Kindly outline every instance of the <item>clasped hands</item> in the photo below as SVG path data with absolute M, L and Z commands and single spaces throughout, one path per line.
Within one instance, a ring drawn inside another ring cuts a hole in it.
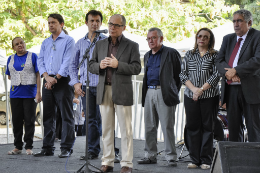
M 118 66 L 118 60 L 112 55 L 114 54 L 111 54 L 111 58 L 109 57 L 105 57 L 105 59 L 101 60 L 100 65 L 100 69 L 104 69 L 108 67 L 117 68 Z
M 54 77 L 48 76 L 45 77 L 46 82 L 44 86 L 45 86 L 45 89 L 52 90 L 52 86 L 56 84 L 57 82 L 57 81 Z M 58 78 L 58 75 L 57 76 Z
M 203 94 L 203 90 L 200 88 L 196 87 L 195 86 L 193 90 L 192 88 L 193 96 L 193 100 L 196 101 L 199 99 L 197 98 Z
M 236 73 L 236 72 L 235 68 L 225 68 L 223 69 L 227 70 L 225 74 L 225 75 L 228 80 L 232 80 L 232 82 L 240 82 L 240 78 L 239 77 Z

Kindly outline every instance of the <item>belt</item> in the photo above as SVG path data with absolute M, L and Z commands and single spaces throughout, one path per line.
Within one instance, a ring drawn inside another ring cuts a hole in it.
M 156 86 L 148 86 L 149 89 L 160 89 L 162 87 L 158 85 Z
M 111 83 L 109 82 L 105 82 L 105 85 L 111 85 Z

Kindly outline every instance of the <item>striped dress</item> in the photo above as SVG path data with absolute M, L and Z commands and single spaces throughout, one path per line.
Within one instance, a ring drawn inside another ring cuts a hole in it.
M 198 49 L 197 48 L 193 55 L 192 50 L 191 50 L 186 53 L 181 66 L 182 70 L 179 76 L 181 80 L 181 82 L 185 85 L 186 80 L 190 80 L 192 84 L 196 87 L 201 88 L 206 82 L 212 87 L 203 92 L 203 94 L 197 99 L 203 99 L 213 97 L 220 94 L 218 83 L 220 79 L 218 72 L 215 65 L 215 60 L 218 54 L 217 50 L 213 55 L 211 55 L 208 50 L 205 55 L 201 57 Z M 186 86 L 184 93 L 187 97 L 192 98 L 193 94 L 191 90 L 187 87 Z

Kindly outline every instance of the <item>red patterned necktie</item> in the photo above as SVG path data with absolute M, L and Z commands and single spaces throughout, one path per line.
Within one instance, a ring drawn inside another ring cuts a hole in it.
M 239 38 L 234 48 L 229 61 L 228 65 L 232 68 L 233 68 L 233 63 L 234 61 L 240 46 L 240 44 L 243 39 L 244 38 Z M 230 84 L 232 83 L 232 80 L 228 80 L 227 83 Z

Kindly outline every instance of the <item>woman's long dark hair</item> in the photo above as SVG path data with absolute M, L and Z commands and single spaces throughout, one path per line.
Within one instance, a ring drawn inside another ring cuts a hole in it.
M 195 39 L 195 43 L 194 48 L 192 52 L 193 55 L 195 53 L 197 48 L 198 48 L 197 41 L 198 34 L 203 30 L 209 32 L 210 34 L 210 38 L 208 48 L 210 54 L 212 55 L 217 52 L 214 50 L 215 40 L 215 38 L 213 33 L 210 29 L 206 28 L 201 28 L 196 34 Z

